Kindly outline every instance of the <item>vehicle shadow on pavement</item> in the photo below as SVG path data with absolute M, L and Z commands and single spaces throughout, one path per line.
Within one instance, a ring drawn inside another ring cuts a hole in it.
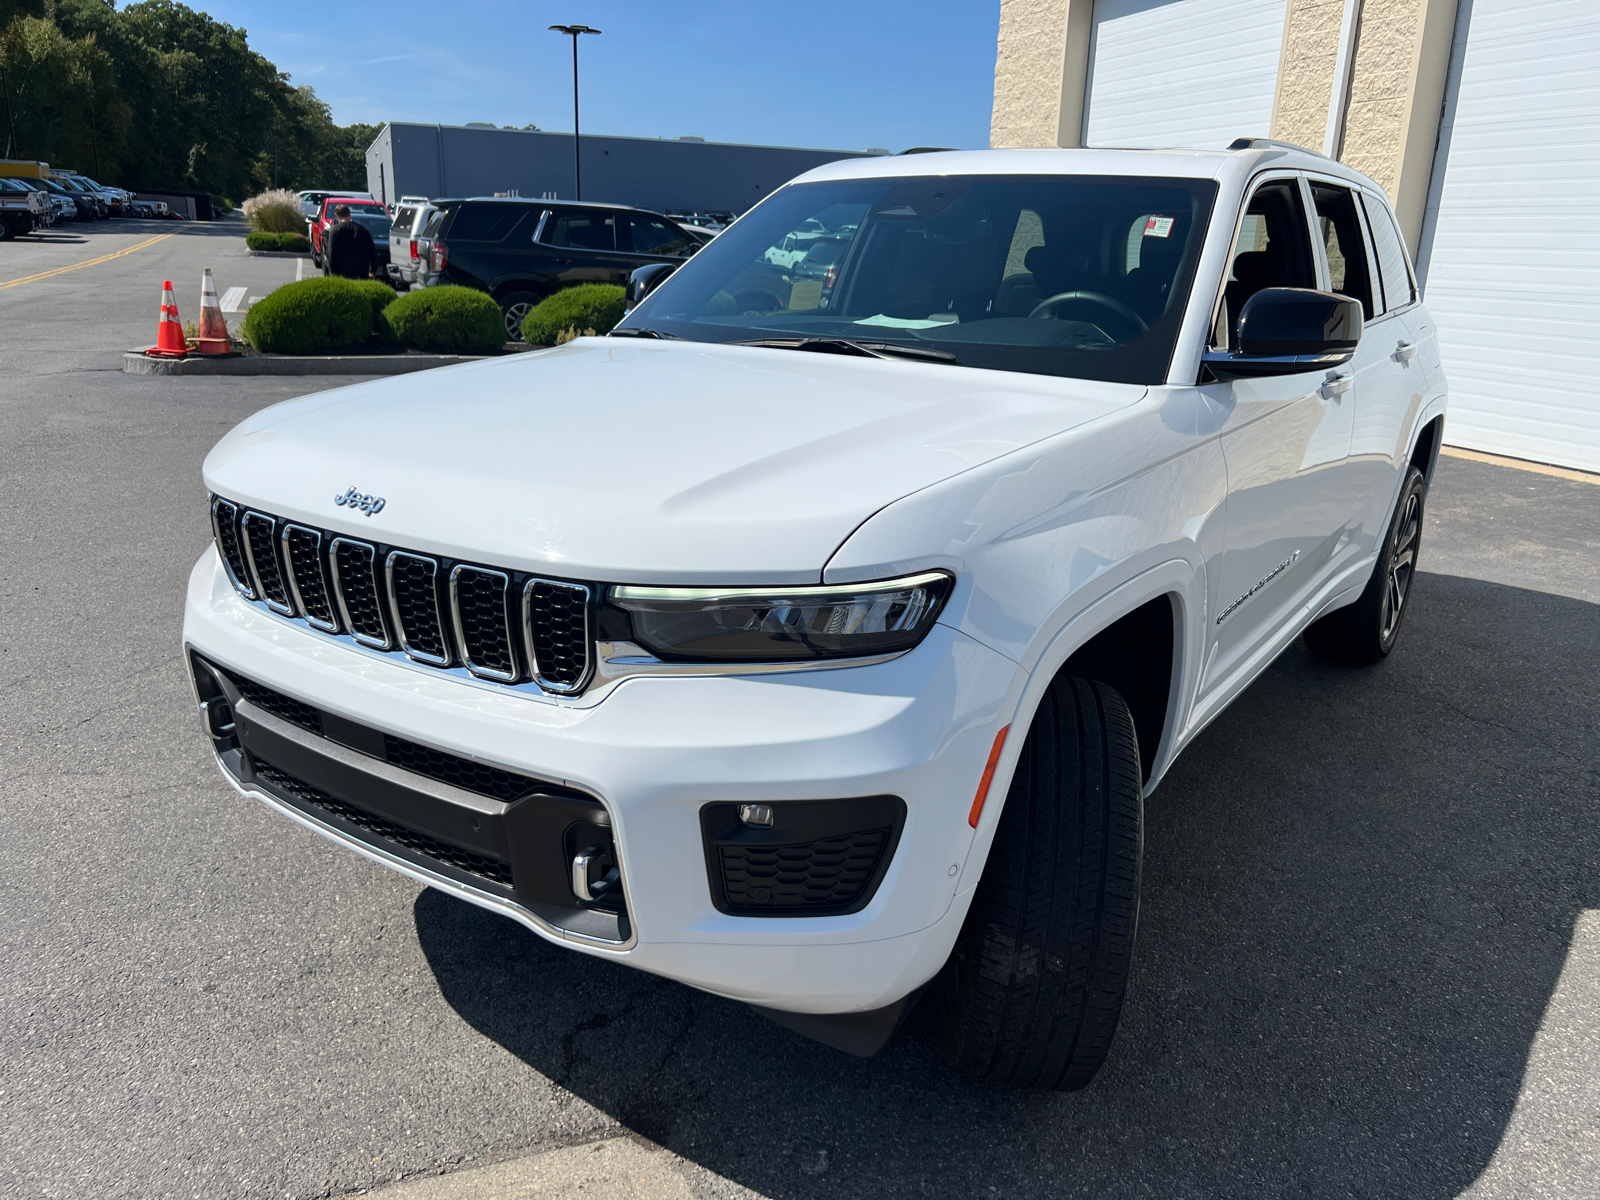
M 1600 725 L 1600 605 L 1453 576 L 1420 574 L 1401 647 L 1382 667 L 1350 670 L 1318 664 L 1297 643 L 1186 752 L 1148 804 L 1146 876 L 1138 953 L 1120 1034 L 1105 1070 L 1082 1094 L 1011 1094 L 971 1084 L 942 1065 L 925 1008 L 880 1059 L 855 1060 L 782 1030 L 738 1004 L 549 945 L 508 921 L 430 890 L 415 903 L 417 933 L 445 998 L 466 1021 L 537 1070 L 644 1136 L 765 1196 L 1358 1195 L 1455 1196 L 1489 1164 L 1516 1102 L 1527 1057 L 1582 908 L 1600 907 L 1600 827 L 1594 732 Z

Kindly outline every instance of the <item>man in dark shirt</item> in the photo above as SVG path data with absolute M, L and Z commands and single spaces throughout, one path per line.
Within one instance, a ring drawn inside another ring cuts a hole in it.
M 352 220 L 348 205 L 339 205 L 334 209 L 338 223 L 331 232 L 328 260 L 331 273 L 349 278 L 365 279 L 373 275 L 377 265 L 377 253 L 371 234 L 364 226 Z

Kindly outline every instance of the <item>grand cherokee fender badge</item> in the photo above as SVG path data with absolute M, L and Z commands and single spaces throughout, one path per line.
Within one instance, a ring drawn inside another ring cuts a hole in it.
M 381 511 L 386 502 L 384 498 L 360 493 L 352 486 L 344 493 L 336 496 L 334 500 L 336 505 L 353 507 L 363 512 L 369 517 Z
M 1301 552 L 1297 550 L 1288 557 L 1225 609 L 1216 619 L 1216 624 L 1220 624 L 1247 601 L 1284 572 L 1298 559 Z

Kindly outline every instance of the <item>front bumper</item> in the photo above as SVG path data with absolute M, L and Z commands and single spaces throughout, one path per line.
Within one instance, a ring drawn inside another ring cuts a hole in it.
M 840 1013 L 880 1009 L 931 979 L 952 947 L 979 862 L 967 863 L 973 835 L 966 816 L 1018 667 L 1007 659 L 942 624 L 913 652 L 879 665 L 787 675 L 629 679 L 590 706 L 475 685 L 422 666 L 364 654 L 278 618 L 237 596 L 210 548 L 190 576 L 184 635 L 188 647 L 210 661 L 340 718 L 453 755 L 547 781 L 561 795 L 592 798 L 605 808 L 624 882 L 626 918 L 616 933 L 564 929 L 515 896 L 380 851 L 224 767 L 233 785 L 379 862 L 519 921 L 547 938 L 735 999 L 791 1012 Z M 701 820 L 709 804 L 848 800 L 892 796 L 904 802 L 903 824 L 880 882 L 863 909 L 831 916 L 734 916 L 717 909 Z

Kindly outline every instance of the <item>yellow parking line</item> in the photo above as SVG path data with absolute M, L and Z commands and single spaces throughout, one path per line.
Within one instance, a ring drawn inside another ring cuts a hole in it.
M 6 289 L 106 262 L 129 254 L 175 236 L 171 233 L 156 236 L 118 251 L 106 255 L 12 280 L 0 282 L 0 290 Z
M 1463 449 L 1446 445 L 1441 447 L 1440 453 L 1445 456 L 1510 468 L 1578 482 L 1600 485 L 1600 474 L 1565 468 L 1530 461 Z

